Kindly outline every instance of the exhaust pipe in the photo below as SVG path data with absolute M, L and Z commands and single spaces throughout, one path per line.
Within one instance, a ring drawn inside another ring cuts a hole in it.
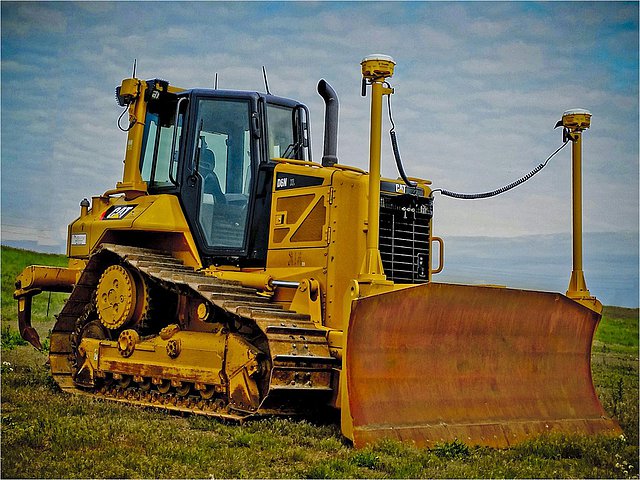
M 318 82 L 317 90 L 325 103 L 325 120 L 324 141 L 322 163 L 323 166 L 331 166 L 338 163 L 337 151 L 338 118 L 339 108 L 339 104 L 336 92 L 323 78 Z

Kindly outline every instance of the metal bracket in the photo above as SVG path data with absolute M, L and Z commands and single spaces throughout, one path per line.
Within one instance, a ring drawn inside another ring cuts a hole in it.
M 321 288 L 318 281 L 312 278 L 301 280 L 290 306 L 290 310 L 300 313 L 309 315 L 314 323 L 320 325 L 322 324 Z

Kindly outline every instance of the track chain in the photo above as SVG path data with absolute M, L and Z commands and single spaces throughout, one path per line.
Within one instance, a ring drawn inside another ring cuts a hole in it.
M 58 317 L 51 336 L 50 362 L 54 379 L 63 390 L 72 393 L 83 393 L 120 402 L 212 416 L 232 420 L 239 420 L 255 414 L 293 413 L 300 404 L 326 402 L 332 393 L 331 382 L 332 370 L 338 362 L 330 355 L 325 331 L 317 327 L 308 315 L 286 310 L 267 296 L 258 295 L 258 290 L 242 286 L 239 282 L 217 279 L 188 267 L 169 253 L 144 248 L 107 244 L 103 244 L 89 261 L 72 293 Z M 256 413 L 229 409 L 221 399 L 208 399 L 191 395 L 180 396 L 174 392 L 161 393 L 154 389 L 143 389 L 133 382 L 112 382 L 108 385 L 93 389 L 80 388 L 74 382 L 73 376 L 76 369 L 76 343 L 82 327 L 90 319 L 95 289 L 101 274 L 106 265 L 120 263 L 140 272 L 158 286 L 173 292 L 200 297 L 218 312 L 225 312 L 228 317 L 258 328 L 267 339 L 271 358 L 271 375 L 269 389 Z

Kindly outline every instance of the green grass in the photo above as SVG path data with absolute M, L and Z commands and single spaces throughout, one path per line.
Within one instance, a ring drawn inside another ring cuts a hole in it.
M 10 325 L 3 325 L 1 333 L 1 346 L 2 350 L 11 350 L 18 346 L 23 346 L 29 343 L 22 338 L 17 330 L 12 330 Z
M 16 278 L 26 266 L 33 265 L 68 266 L 68 260 L 66 256 L 62 255 L 39 253 L 5 246 L 1 246 L 1 316 L 2 346 L 3 350 L 10 348 L 23 339 L 19 336 L 17 324 L 17 303 L 13 297 Z M 46 351 L 48 346 L 48 339 L 55 315 L 61 311 L 68 294 L 53 292 L 46 292 L 33 297 L 32 308 L 32 324 L 40 336 L 41 341 Z
M 639 332 L 638 309 L 605 306 L 604 313 L 605 320 L 601 322 L 596 332 L 594 344 L 596 348 L 600 347 L 608 349 L 613 352 L 632 354 L 637 354 L 639 343 Z
M 68 259 L 63 255 L 39 253 L 5 246 L 1 246 L 1 284 L 2 320 L 14 322 L 16 317 L 16 303 L 13 297 L 16 277 L 26 266 L 33 265 L 68 266 Z M 63 304 L 68 295 L 63 293 L 46 293 L 33 297 L 32 313 L 34 322 L 50 319 L 61 310 Z
M 501 450 L 470 446 L 458 441 L 440 444 L 429 450 L 387 440 L 355 451 L 341 435 L 337 423 L 273 418 L 236 425 L 197 416 L 181 416 L 79 396 L 70 396 L 59 391 L 45 365 L 46 355 L 28 346 L 20 346 L 16 334 L 14 301 L 11 297 L 15 275 L 27 264 L 33 263 L 66 265 L 64 257 L 35 254 L 2 247 L 2 299 L 3 315 L 1 384 L 1 478 L 378 478 L 638 478 L 638 310 L 607 307 L 596 337 L 592 358 L 594 382 L 605 409 L 618 419 L 624 431 L 624 437 L 553 435 L 536 438 L 512 448 Z M 45 302 L 35 311 L 34 325 L 45 334 L 52 327 L 53 315 L 61 309 L 64 296 L 57 300 L 47 320 L 45 294 Z
M 638 341 L 639 331 L 638 309 L 633 309 L 608 306 L 604 308 L 603 317 L 596 332 L 592 352 L 592 369 L 595 387 L 601 401 L 608 413 L 616 418 L 625 432 L 629 442 L 635 445 L 639 444 L 638 430 L 639 380 L 638 372 L 639 352 L 639 345 Z
M 247 423 L 243 426 L 225 424 L 208 418 L 193 416 L 184 417 L 59 393 L 43 367 L 14 363 L 13 371 L 3 373 L 2 450 L 2 473 L 4 477 L 62 478 L 66 477 L 97 478 L 363 478 L 585 478 L 609 478 L 630 477 L 638 473 L 637 446 L 618 438 L 555 435 L 539 438 L 506 450 L 467 446 L 460 442 L 442 444 L 429 451 L 393 441 L 385 441 L 356 451 L 342 439 L 338 426 L 274 418 Z

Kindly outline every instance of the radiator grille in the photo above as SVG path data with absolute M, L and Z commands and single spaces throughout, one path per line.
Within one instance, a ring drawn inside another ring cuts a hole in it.
M 379 245 L 384 271 L 388 279 L 400 283 L 422 283 L 427 281 L 430 249 L 429 234 L 430 223 L 433 213 L 433 199 L 429 197 L 421 197 L 413 195 L 388 195 L 383 193 L 380 198 L 380 220 Z

